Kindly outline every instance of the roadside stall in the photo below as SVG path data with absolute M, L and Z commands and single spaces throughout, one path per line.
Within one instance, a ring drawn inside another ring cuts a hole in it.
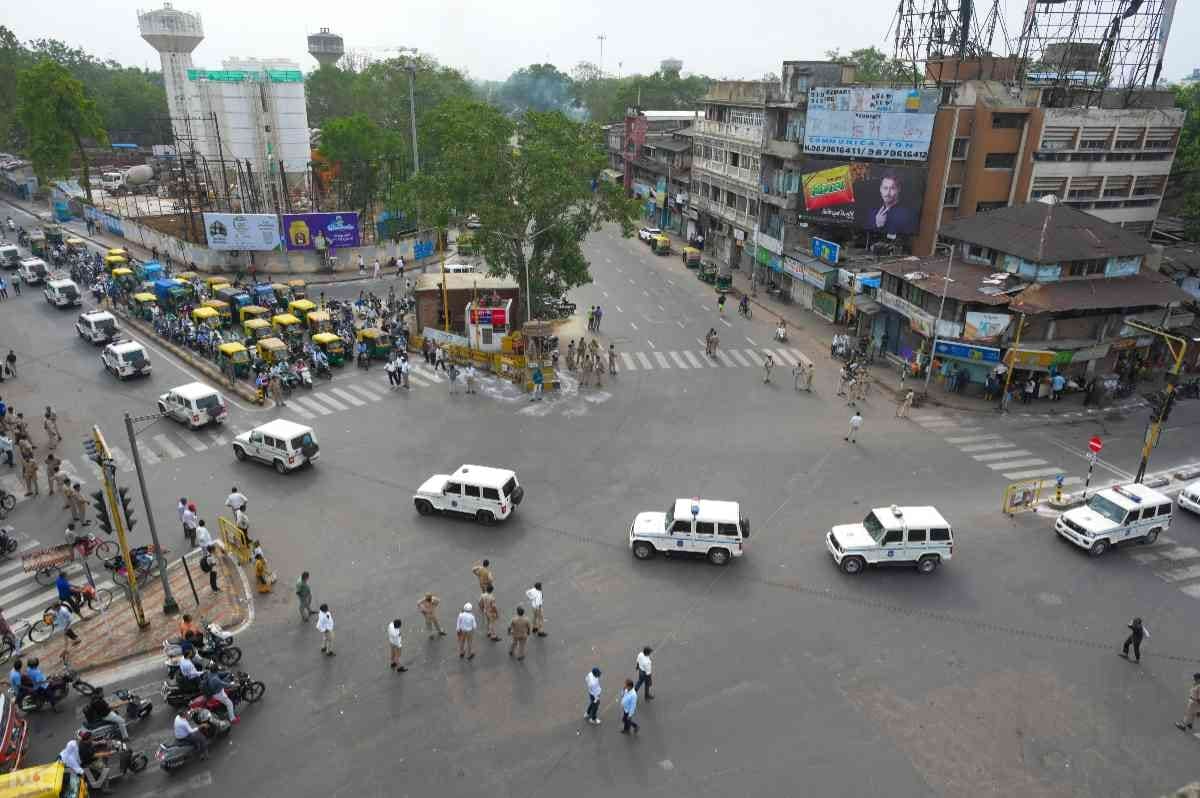
M 466 320 L 466 336 L 472 348 L 484 352 L 501 352 L 503 337 L 509 333 L 512 319 L 512 299 L 504 299 L 497 305 L 472 302 L 467 305 Z

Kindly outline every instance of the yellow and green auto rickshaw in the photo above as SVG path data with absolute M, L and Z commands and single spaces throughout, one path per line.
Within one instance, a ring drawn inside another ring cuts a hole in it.
M 666 234 L 661 234 L 652 238 L 650 242 L 652 250 L 656 255 L 669 255 L 671 251 L 671 240 Z
M 104 261 L 105 269 L 110 272 L 117 268 L 124 267 L 128 265 L 128 260 L 126 256 L 122 255 L 114 255 L 110 254 L 105 257 Z
M 44 233 L 39 229 L 30 232 L 29 235 L 28 245 L 33 257 L 44 258 L 50 257 Z
M 247 341 L 254 342 L 274 335 L 271 323 L 264 318 L 252 318 L 243 322 L 243 328 L 244 336 Z
M 330 313 L 326 311 L 316 310 L 308 312 L 306 321 L 309 332 L 313 334 L 332 331 L 332 322 Z
M 204 284 L 206 285 L 209 295 L 214 295 L 217 288 L 230 285 L 229 279 L 221 276 L 210 276 L 204 279 Z
M 288 303 L 293 299 L 291 290 L 287 284 L 281 283 L 272 283 L 271 287 L 275 295 L 276 300 L 278 307 L 287 307 Z
M 688 246 L 683 248 L 681 258 L 686 267 L 690 269 L 697 268 L 701 265 L 702 251 L 694 247 Z
M 366 328 L 358 331 L 356 337 L 356 343 L 366 343 L 368 356 L 372 358 L 386 359 L 391 352 L 391 342 L 389 336 L 377 328 Z
M 63 230 L 61 226 L 57 224 L 44 224 L 43 229 L 48 245 L 52 247 L 62 246 L 65 238 Z
M 111 248 L 106 251 L 106 256 L 124 257 L 128 258 L 128 254 L 126 250 L 122 248 Z
M 232 325 L 232 308 L 227 302 L 217 299 L 208 299 L 201 303 L 201 307 L 207 307 L 215 309 L 220 314 L 221 324 L 228 325 Z
M 223 373 L 230 374 L 235 378 L 247 376 L 250 366 L 250 356 L 248 351 L 242 343 L 234 342 L 220 344 L 218 348 L 217 362 Z
M 732 277 L 731 270 L 727 267 L 722 267 L 717 274 L 715 285 L 716 291 L 720 294 L 729 293 L 732 289 Z
M 276 314 L 272 319 L 272 325 L 276 336 L 289 342 L 293 339 L 302 335 L 303 328 L 299 319 L 295 316 L 289 313 Z
M 343 367 L 345 360 L 345 350 L 343 340 L 338 336 L 329 332 L 321 332 L 312 336 L 312 341 L 314 345 L 318 346 L 328 359 L 330 366 L 335 367 Z
M 290 291 L 292 300 L 307 298 L 307 286 L 305 281 L 301 279 L 292 279 L 287 281 L 287 285 Z
M 288 308 L 288 313 L 297 317 L 302 321 L 306 320 L 309 313 L 317 310 L 317 305 L 309 299 L 306 298 L 302 299 L 296 299 L 289 303 Z
M 287 344 L 278 338 L 274 337 L 269 337 L 257 341 L 257 350 L 259 358 L 268 365 L 274 365 L 280 362 L 286 362 L 289 352 Z
M 65 239 L 65 245 L 69 255 L 87 254 L 86 242 L 80 238 L 71 236 Z
M 221 315 L 217 309 L 209 306 L 201 306 L 192 310 L 191 315 L 192 321 L 198 325 L 204 325 L 214 329 L 220 327 L 222 323 Z
M 711 284 L 716 283 L 717 273 L 717 268 L 715 264 L 709 263 L 702 263 L 697 272 L 698 278 L 704 282 Z
M 140 292 L 132 295 L 130 299 L 130 310 L 135 317 L 150 320 L 154 314 L 154 309 L 157 305 L 157 298 L 153 293 L 147 292 Z
M 115 283 L 124 291 L 132 291 L 137 285 L 137 279 L 132 269 L 125 267 L 119 267 L 112 270 L 112 276 Z
M 252 319 L 266 319 L 270 313 L 269 309 L 256 305 L 244 305 L 239 310 L 239 318 L 242 323 Z
M 90 794 L 85 779 L 67 768 L 61 760 L 57 760 L 52 763 L 23 768 L 0 775 L 0 798 L 86 798 Z M 145 768 L 147 756 L 144 752 L 134 755 L 141 758 L 137 772 Z
M 186 272 L 181 272 L 174 275 L 175 278 L 190 283 L 194 282 L 198 277 L 198 273 L 194 271 L 184 271 Z

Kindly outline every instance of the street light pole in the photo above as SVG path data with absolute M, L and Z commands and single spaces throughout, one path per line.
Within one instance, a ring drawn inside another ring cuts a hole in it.
M 410 123 L 413 152 L 414 174 L 415 175 L 420 173 L 419 161 L 417 135 L 417 127 L 415 115 L 414 83 L 416 68 L 416 62 L 410 57 L 405 66 L 409 76 Z
M 923 397 L 927 397 L 933 369 L 932 365 L 938 341 L 938 332 L 944 309 L 953 260 L 954 246 L 946 245 L 948 249 L 948 261 L 938 311 L 933 330 L 933 335 L 929 357 L 929 364 L 926 369 L 923 391 Z
M 163 589 L 163 611 L 165 615 L 173 615 L 179 611 L 179 607 L 170 589 L 165 559 L 162 554 L 162 548 L 159 542 L 150 498 L 147 489 L 134 427 L 134 421 L 156 420 L 162 416 L 157 415 L 133 419 L 127 411 L 124 415 L 126 430 L 129 438 L 133 459 L 146 513 L 148 525 L 154 547 L 156 562 Z

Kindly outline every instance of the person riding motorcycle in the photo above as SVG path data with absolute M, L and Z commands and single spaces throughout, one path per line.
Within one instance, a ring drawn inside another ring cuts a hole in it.
M 194 649 L 185 649 L 179 662 L 179 668 L 178 683 L 181 688 L 197 687 L 205 672 L 197 668 L 193 659 L 194 655 Z
M 87 722 L 94 725 L 103 722 L 110 722 L 116 725 L 121 739 L 128 742 L 128 729 L 126 721 L 105 699 L 103 687 L 96 687 L 84 711 L 84 715 Z
M 787 336 L 786 322 L 782 319 L 780 319 L 777 325 L 775 336 L 777 341 L 782 342 L 786 342 Z
M 739 305 L 739 312 L 744 315 L 746 314 L 749 308 L 749 301 L 747 296 L 743 295 L 740 300 Z
M 49 680 L 41 670 L 39 666 L 40 662 L 37 657 L 29 659 L 26 669 L 25 675 L 29 681 L 28 692 L 39 692 L 44 694 L 48 702 L 53 707 L 55 703 L 48 691 L 49 685 Z

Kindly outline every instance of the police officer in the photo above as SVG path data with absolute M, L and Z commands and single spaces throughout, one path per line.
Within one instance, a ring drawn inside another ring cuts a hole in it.
M 527 641 L 530 635 L 532 627 L 529 619 L 525 617 L 525 611 L 523 607 L 517 606 L 515 615 L 510 622 L 508 631 L 512 641 L 509 652 L 510 657 L 515 655 L 518 660 L 524 660 Z
M 23 440 L 27 440 L 31 442 L 28 429 L 28 423 L 24 420 L 23 413 L 17 413 L 17 418 L 15 424 L 15 437 L 18 441 Z
M 48 440 L 48 448 L 53 451 L 62 439 L 57 426 L 57 416 L 50 406 L 46 406 L 45 411 L 43 424 Z
M 61 461 L 55 454 L 52 449 L 48 454 L 45 460 L 45 467 L 47 476 L 48 488 L 48 494 L 52 496 L 55 492 L 54 487 L 58 480 L 58 474 L 60 469 Z
M 24 458 L 22 465 L 22 476 L 26 489 L 25 497 L 27 497 L 40 494 L 37 476 L 38 471 L 38 467 L 32 458 Z

